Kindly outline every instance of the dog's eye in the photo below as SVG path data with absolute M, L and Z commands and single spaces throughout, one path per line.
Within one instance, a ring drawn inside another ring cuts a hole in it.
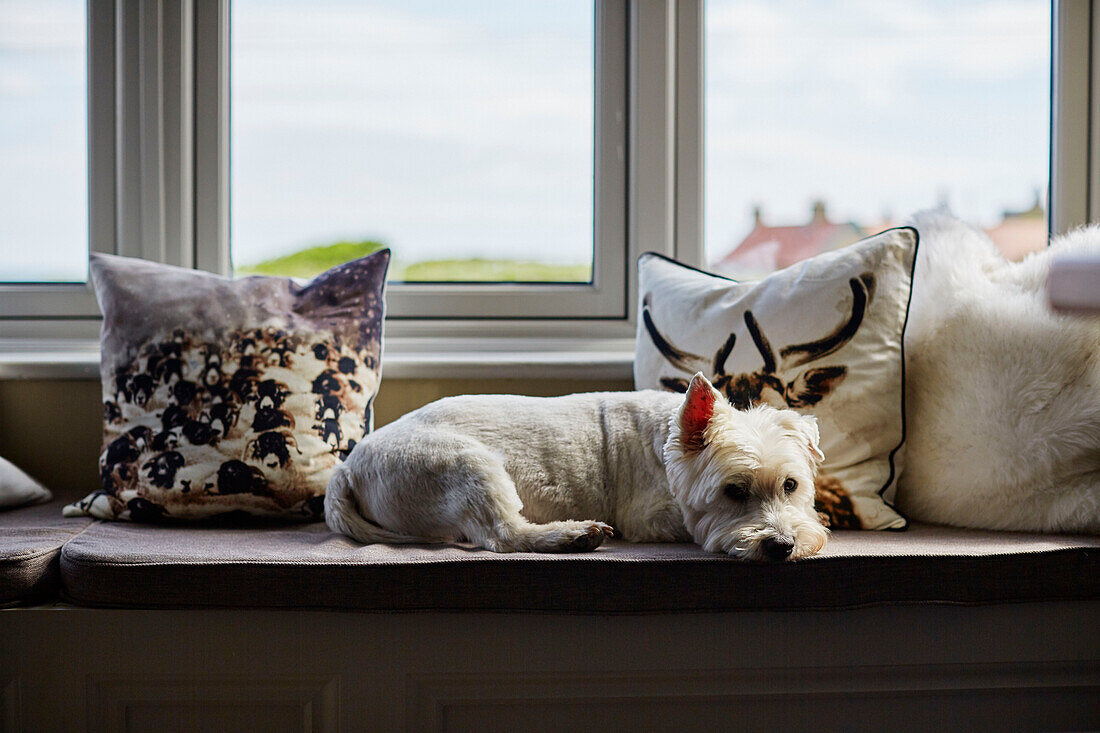
M 789 478 L 784 481 L 783 488 L 786 493 L 789 494 L 793 493 L 797 489 L 798 485 L 796 480 L 792 478 Z
M 746 500 L 749 495 L 749 488 L 747 484 L 739 483 L 728 483 L 723 489 L 724 494 L 731 500 L 740 502 Z

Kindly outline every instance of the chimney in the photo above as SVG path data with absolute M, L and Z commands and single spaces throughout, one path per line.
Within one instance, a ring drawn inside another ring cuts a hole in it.
M 817 200 L 813 202 L 812 217 L 811 224 L 822 224 L 829 223 L 826 214 L 826 206 L 824 200 Z
M 754 226 L 763 226 L 762 215 L 762 207 L 758 205 L 753 207 L 753 212 Z

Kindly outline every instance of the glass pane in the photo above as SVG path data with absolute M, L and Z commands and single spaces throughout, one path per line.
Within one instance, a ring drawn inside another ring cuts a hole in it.
M 1050 111 L 1050 1 L 1028 0 L 959 3 L 948 0 L 911 0 L 892 2 L 706 0 L 705 255 L 711 268 L 742 278 L 752 278 L 901 223 L 914 211 L 946 204 L 957 216 L 986 228 L 1007 257 L 1016 258 L 1046 245 L 1045 195 L 1048 188 Z
M 264 273 L 306 277 L 384 245 L 393 249 L 392 281 L 590 281 L 593 263 L 594 11 L 593 0 L 376 0 L 372 2 L 233 0 L 231 21 L 232 259 L 236 274 Z
M 85 2 L 81 0 L 0 0 L 0 282 L 83 282 L 86 276 L 88 254 L 86 133 L 87 127 Z

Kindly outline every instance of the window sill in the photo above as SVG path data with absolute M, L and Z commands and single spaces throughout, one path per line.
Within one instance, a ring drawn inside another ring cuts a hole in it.
M 387 339 L 383 361 L 383 377 L 390 379 L 492 379 L 515 378 L 561 379 L 631 379 L 634 348 L 633 339 L 404 339 Z M 36 380 L 99 379 L 99 346 L 97 342 L 86 340 L 50 340 L 0 339 L 0 380 L 32 379 Z

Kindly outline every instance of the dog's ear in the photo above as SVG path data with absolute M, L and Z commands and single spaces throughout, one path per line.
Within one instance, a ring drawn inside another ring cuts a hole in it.
M 784 425 L 806 444 L 810 454 L 816 465 L 820 465 L 824 460 L 824 455 L 819 446 L 820 437 L 817 419 L 813 416 L 801 414 L 792 410 L 783 410 Z
M 704 432 L 714 413 L 715 405 L 720 395 L 701 372 L 697 372 L 688 386 L 684 402 L 679 415 L 680 441 L 684 451 L 688 452 L 701 450 L 705 444 Z

